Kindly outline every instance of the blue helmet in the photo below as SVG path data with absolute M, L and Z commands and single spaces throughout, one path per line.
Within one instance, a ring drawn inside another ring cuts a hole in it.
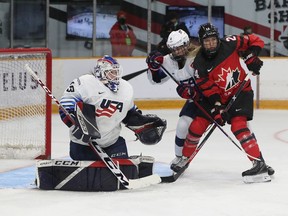
M 117 61 L 117 60 L 107 55 L 106 55 L 100 59 L 97 60 L 97 63 L 95 69 L 94 67 L 94 72 L 93 74 L 101 81 L 113 92 L 117 92 L 118 90 L 120 78 L 122 77 L 122 68 Z

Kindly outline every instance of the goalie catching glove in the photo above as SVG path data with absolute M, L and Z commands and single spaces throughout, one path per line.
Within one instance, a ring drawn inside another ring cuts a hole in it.
M 126 117 L 123 121 L 124 124 L 130 129 L 134 132 L 137 138 L 142 143 L 148 145 L 152 145 L 156 144 L 161 140 L 167 124 L 166 120 L 162 119 L 155 115 L 150 114 L 144 115 L 143 115 L 138 112 L 134 110 L 130 110 L 132 111 L 129 111 Z

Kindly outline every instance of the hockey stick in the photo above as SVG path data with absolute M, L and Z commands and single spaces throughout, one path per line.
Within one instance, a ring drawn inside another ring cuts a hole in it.
M 136 72 L 134 72 L 130 74 L 124 76 L 121 78 L 127 81 L 143 73 L 149 69 L 147 68 L 140 70 Z
M 258 158 L 256 158 L 248 154 L 231 138 L 220 125 L 216 122 L 214 118 L 212 118 L 210 114 L 195 100 L 194 101 L 195 105 L 209 118 L 209 120 L 213 122 L 214 124 L 212 128 L 211 127 L 212 132 L 207 134 L 211 134 L 209 136 L 211 135 L 214 130 L 213 127 L 218 127 L 225 136 L 242 152 L 247 156 L 256 160 L 261 160 Z M 238 89 L 234 96 L 233 96 L 224 110 L 224 112 L 227 112 L 230 108 L 236 99 L 239 95 L 249 79 L 249 75 L 248 73 Z M 162 64 L 161 66 L 162 68 L 169 76 L 171 78 L 179 85 L 179 83 L 170 73 Z M 191 160 L 194 158 L 197 153 L 196 153 Z
M 138 179 L 128 179 L 114 162 L 100 146 L 96 143 L 89 142 L 89 146 L 92 148 L 95 153 L 99 155 L 99 156 L 105 164 L 115 176 L 124 187 L 128 189 L 133 189 L 145 187 L 150 185 L 157 184 L 161 182 L 161 180 L 160 176 L 156 174 L 145 177 Z M 75 125 L 75 121 L 71 115 L 60 103 L 55 97 L 50 90 L 41 80 L 36 74 L 29 66 L 27 63 L 25 66 L 25 70 L 36 80 L 45 91 L 47 95 L 51 97 L 58 106 L 68 117 L 71 122 Z
M 224 112 L 226 112 L 230 109 L 232 105 L 238 97 L 241 92 L 245 86 L 249 79 L 249 74 L 247 74 L 245 78 L 242 82 L 234 96 L 232 97 L 227 105 L 224 110 Z M 202 141 L 198 146 L 196 150 L 197 150 L 197 149 L 202 147 L 201 144 L 203 145 L 208 139 L 216 128 L 216 124 L 214 124 Z M 258 157 L 257 160 L 259 160 Z
M 207 135 L 205 137 L 197 147 L 193 153 L 189 158 L 189 162 L 188 164 L 190 163 L 200 150 L 206 142 L 214 130 L 215 130 L 216 126 L 215 125 L 215 129 L 211 128 Z M 170 78 L 178 85 L 179 85 L 179 83 L 165 67 L 161 64 L 161 67 Z M 182 174 L 184 171 L 188 166 L 184 166 L 183 168 L 184 168 L 182 172 L 180 171 Z M 179 177 L 178 175 L 177 178 Z

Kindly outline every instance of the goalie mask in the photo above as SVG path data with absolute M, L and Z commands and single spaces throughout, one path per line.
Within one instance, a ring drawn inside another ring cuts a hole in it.
M 104 85 L 108 87 L 112 92 L 117 92 L 119 87 L 119 82 L 121 78 L 122 74 L 122 68 L 117 61 L 117 60 L 107 55 L 105 55 L 105 56 L 97 61 L 97 64 L 95 68 L 94 69 L 94 76 L 96 76 L 100 81 L 104 83 Z
M 190 41 L 189 37 L 186 32 L 180 29 L 176 31 L 173 31 L 169 34 L 168 39 L 166 44 L 167 46 L 170 50 L 174 59 L 177 61 L 180 61 L 185 60 L 187 55 L 189 51 L 189 47 Z

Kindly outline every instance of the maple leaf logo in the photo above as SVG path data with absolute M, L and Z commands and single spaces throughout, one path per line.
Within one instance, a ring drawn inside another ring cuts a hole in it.
M 222 68 L 221 70 L 221 74 L 217 74 L 218 78 L 219 79 L 215 80 L 215 83 L 217 83 L 219 87 L 225 89 L 225 91 L 228 91 L 235 86 L 240 82 L 239 78 L 240 74 L 238 67 L 232 71 L 230 67 L 227 69 Z

